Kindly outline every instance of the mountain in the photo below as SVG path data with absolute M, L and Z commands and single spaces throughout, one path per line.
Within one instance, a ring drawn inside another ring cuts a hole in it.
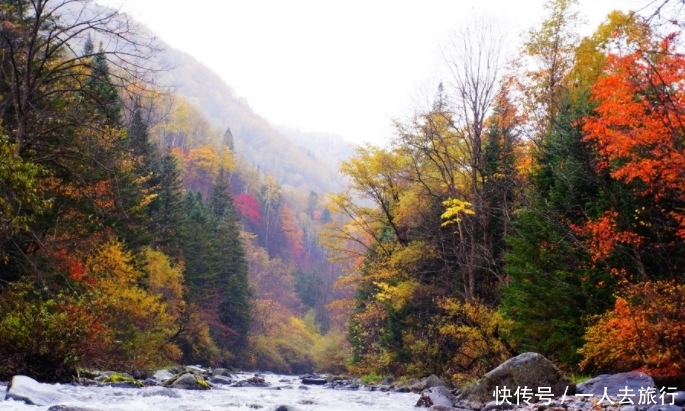
M 166 46 L 166 49 L 159 58 L 173 68 L 159 74 L 159 83 L 173 87 L 176 94 L 180 95 L 201 109 L 214 125 L 223 129 L 230 128 L 235 141 L 236 155 L 248 163 L 273 176 L 284 186 L 290 186 L 303 191 L 332 192 L 341 190 L 345 186 L 345 182 L 338 171 L 339 162 L 352 154 L 352 148 L 341 137 L 329 134 L 317 133 L 305 133 L 298 130 L 274 126 L 266 119 L 255 113 L 244 98 L 239 98 L 231 87 L 213 71 L 185 52 Z

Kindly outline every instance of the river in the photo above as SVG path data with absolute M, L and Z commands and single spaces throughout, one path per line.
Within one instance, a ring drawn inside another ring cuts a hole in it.
M 263 377 L 271 385 L 267 388 L 247 387 L 216 387 L 209 391 L 172 390 L 160 387 L 133 388 L 87 387 L 64 384 L 55 385 L 58 391 L 69 395 L 79 401 L 65 404 L 105 411 L 127 411 L 138 410 L 171 411 L 200 410 L 204 411 L 225 410 L 253 410 L 272 411 L 283 404 L 293 410 L 304 411 L 356 411 L 381 410 L 406 411 L 413 410 L 419 396 L 412 393 L 406 393 L 336 390 L 319 386 L 309 385 L 303 390 L 298 377 L 268 374 Z M 0 411 L 47 411 L 48 406 L 29 405 L 11 400 L 0 401 Z M 255 374 L 238 374 L 239 379 L 245 379 Z M 0 390 L 0 399 L 4 399 L 4 386 Z

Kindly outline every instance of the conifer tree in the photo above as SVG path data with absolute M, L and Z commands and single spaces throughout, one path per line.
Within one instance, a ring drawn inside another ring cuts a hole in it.
M 105 50 L 102 43 L 100 43 L 99 50 L 93 57 L 90 66 L 91 69 L 90 76 L 85 86 L 85 91 L 88 98 L 95 107 L 105 123 L 110 126 L 116 126 L 120 124 L 121 120 L 121 105 L 119 99 L 117 87 L 113 84 Z
M 611 306 L 614 279 L 606 271 L 594 269 L 584 248 L 580 246 L 570 225 L 583 223 L 588 215 L 598 215 L 606 205 L 602 186 L 606 184 L 605 177 L 597 174 L 591 165 L 592 150 L 583 143 L 579 120 L 590 111 L 586 100 L 573 106 L 567 97 L 555 119 L 549 136 L 545 138 L 536 158 L 537 167 L 531 176 L 531 188 L 527 195 L 527 204 L 516 213 L 518 217 L 514 224 L 515 234 L 509 238 L 510 253 L 506 257 L 507 263 L 506 270 L 510 278 L 509 284 L 503 287 L 503 312 L 515 322 L 513 332 L 519 351 L 534 351 L 572 366 L 577 364 L 584 331 L 583 319 L 588 315 L 601 313 Z
M 219 290 L 219 318 L 222 324 L 228 328 L 224 339 L 228 349 L 235 353 L 247 349 L 247 339 L 251 318 L 251 307 L 250 302 L 252 295 L 247 279 L 248 267 L 243 246 L 240 237 L 239 218 L 228 190 L 228 175 L 222 167 L 219 171 L 210 193 L 209 208 L 212 214 L 213 226 L 213 240 L 216 251 L 219 256 L 219 269 L 216 282 Z
M 234 138 L 231 131 L 229 127 L 227 127 L 223 137 L 223 144 L 228 147 L 232 155 L 235 155 L 235 147 Z
M 182 229 L 182 225 L 185 208 L 183 200 L 181 176 L 176 159 L 169 149 L 162 156 L 159 162 L 156 162 L 156 168 L 155 172 L 158 183 L 155 190 L 155 196 L 148 208 L 152 221 L 155 239 L 154 244 L 159 246 L 169 255 L 174 257 L 178 260 L 182 256 L 179 237 Z

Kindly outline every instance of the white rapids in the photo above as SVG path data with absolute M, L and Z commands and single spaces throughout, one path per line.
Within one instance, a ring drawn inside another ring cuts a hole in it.
M 301 389 L 300 377 L 267 374 L 263 376 L 270 386 L 265 388 L 251 387 L 228 387 L 216 386 L 210 391 L 196 391 L 153 387 L 139 388 L 85 387 L 59 383 L 54 386 L 57 390 L 74 398 L 78 402 L 59 404 L 105 411 L 180 411 L 251 410 L 273 411 L 280 406 L 287 406 L 291 409 L 301 411 L 358 411 L 379 410 L 406 411 L 413 410 L 419 396 L 412 393 L 397 393 L 393 392 L 336 390 L 308 384 L 305 389 Z M 5 387 L 0 386 L 0 411 L 46 411 L 50 406 L 37 406 L 11 400 L 4 400 Z M 239 374 L 239 379 L 247 379 L 255 374 Z

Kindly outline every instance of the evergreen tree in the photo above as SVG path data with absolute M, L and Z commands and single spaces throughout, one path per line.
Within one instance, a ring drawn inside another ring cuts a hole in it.
M 105 51 L 101 42 L 99 50 L 93 57 L 90 66 L 91 69 L 90 76 L 84 88 L 88 98 L 95 107 L 97 107 L 97 111 L 106 125 L 113 126 L 119 125 L 121 121 L 121 105 L 119 99 L 117 88 L 112 82 L 108 63 Z
M 185 263 L 185 279 L 189 289 L 189 299 L 205 309 L 208 313 L 212 313 L 212 307 L 216 306 L 217 293 L 216 282 L 217 273 L 219 269 L 219 257 L 214 246 L 212 237 L 208 234 L 213 232 L 211 224 L 211 218 L 199 192 L 188 192 L 184 199 L 184 219 L 181 225 L 181 242 Z
M 557 116 L 549 136 L 544 140 L 536 159 L 537 166 L 531 176 L 532 184 L 525 207 L 518 210 L 514 228 L 515 233 L 508 240 L 511 251 L 506 258 L 506 271 L 510 278 L 509 284 L 501 288 L 504 295 L 502 309 L 507 316 L 515 321 L 513 332 L 519 351 L 534 351 L 572 366 L 578 364 L 579 356 L 577 350 L 583 345 L 584 318 L 589 315 L 602 313 L 611 306 L 615 280 L 608 272 L 594 267 L 588 254 L 578 241 L 571 224 L 582 224 L 588 216 L 599 215 L 606 206 L 603 186 L 609 182 L 606 176 L 598 175 L 592 166 L 592 150 L 582 142 L 579 120 L 590 111 L 586 100 L 573 107 L 567 99 Z
M 152 229 L 155 239 L 154 244 L 159 246 L 169 255 L 181 260 L 181 254 L 179 239 L 184 213 L 187 209 L 183 201 L 182 182 L 176 159 L 169 148 L 162 156 L 160 161 L 156 163 L 156 168 L 155 172 L 158 183 L 155 192 L 155 196 L 148 208 L 152 221 Z
M 91 36 L 89 34 L 84 45 L 83 54 L 84 57 L 88 57 L 92 55 L 94 52 L 94 44 Z
M 251 302 L 252 295 L 247 278 L 248 267 L 243 246 L 240 237 L 239 218 L 228 190 L 228 175 L 222 167 L 219 172 L 210 192 L 209 207 L 212 215 L 213 225 L 213 242 L 219 257 L 219 269 L 216 282 L 219 293 L 219 320 L 227 329 L 223 338 L 227 348 L 235 353 L 240 352 L 247 348 L 247 338 L 251 320 Z
M 234 138 L 231 131 L 229 127 L 227 127 L 223 137 L 223 144 L 228 147 L 232 155 L 235 155 L 235 151 Z

